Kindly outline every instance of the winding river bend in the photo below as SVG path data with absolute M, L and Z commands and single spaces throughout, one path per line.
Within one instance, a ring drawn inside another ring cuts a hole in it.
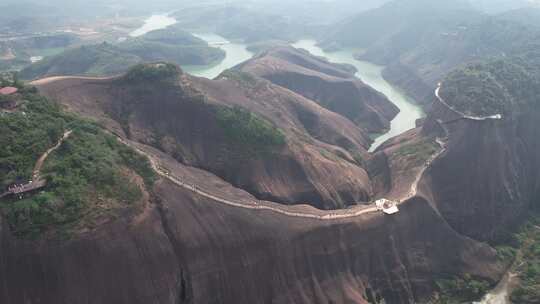
M 129 34 L 132 37 L 138 37 L 152 31 L 166 28 L 171 25 L 178 23 L 176 19 L 171 17 L 167 14 L 154 14 L 145 20 L 143 25 Z
M 347 50 L 335 52 L 326 52 L 317 46 L 316 41 L 311 39 L 304 39 L 292 44 L 295 47 L 304 49 L 317 56 L 326 57 L 330 62 L 351 64 L 356 67 L 358 71 L 355 75 L 365 83 L 382 93 L 400 109 L 400 113 L 392 120 L 390 129 L 387 133 L 377 136 L 369 151 L 373 151 L 384 142 L 389 139 L 415 127 L 416 120 L 425 116 L 424 111 L 411 99 L 398 89 L 394 87 L 382 77 L 382 71 L 384 67 L 372 64 L 368 62 L 355 60 L 353 50 Z M 218 76 L 221 72 L 253 57 L 254 54 L 247 50 L 247 46 L 241 43 L 231 42 L 224 38 L 216 34 L 211 33 L 193 34 L 202 39 L 211 45 L 220 48 L 225 51 L 226 55 L 223 61 L 218 63 L 204 66 L 182 66 L 183 70 L 193 75 L 212 79 Z M 157 14 L 151 16 L 145 20 L 145 24 L 131 33 L 130 36 L 135 37 L 143 35 L 151 31 L 165 28 L 176 23 L 176 19 L 170 17 L 166 14 Z
M 218 63 L 205 66 L 183 66 L 182 69 L 188 73 L 197 76 L 212 79 L 216 77 L 224 71 L 235 66 L 240 63 L 252 58 L 254 54 L 248 51 L 246 44 L 231 42 L 219 35 L 210 33 L 206 33 L 202 34 L 192 34 L 208 43 L 212 46 L 218 47 L 227 53 L 225 59 Z
M 371 146 L 370 151 L 372 152 L 383 143 L 387 140 L 404 132 L 414 128 L 416 120 L 425 116 L 425 114 L 421 107 L 416 104 L 412 99 L 407 96 L 400 90 L 394 87 L 382 77 L 382 71 L 384 67 L 373 64 L 369 62 L 356 60 L 353 51 L 349 50 L 334 52 L 326 52 L 320 48 L 315 40 L 305 39 L 307 40 L 300 40 L 292 45 L 297 48 L 302 48 L 308 51 L 314 55 L 324 57 L 331 62 L 338 63 L 345 63 L 350 64 L 356 67 L 358 71 L 355 75 L 363 81 L 363 82 L 387 96 L 388 99 L 400 109 L 400 113 L 392 121 L 390 131 L 375 138 L 375 142 Z
M 351 64 L 357 68 L 356 76 L 368 85 L 382 93 L 400 109 L 400 113 L 392 120 L 390 129 L 387 133 L 377 136 L 370 149 L 371 153 L 387 140 L 415 127 L 416 120 L 425 116 L 424 110 L 409 97 L 386 81 L 382 76 L 383 67 L 364 61 L 354 59 L 354 51 L 348 50 L 333 52 L 326 52 L 320 48 L 315 40 L 305 39 L 292 44 L 295 48 L 302 48 L 314 55 L 323 57 L 331 62 Z M 182 66 L 184 71 L 196 76 L 212 79 L 216 77 L 223 71 L 252 58 L 254 54 L 248 51 L 246 44 L 231 42 L 215 33 L 204 33 L 195 35 L 213 46 L 218 47 L 225 51 L 226 55 L 223 61 L 205 66 Z M 176 23 L 175 19 L 166 14 L 153 15 L 146 19 L 144 25 L 132 32 L 130 36 L 135 37 L 143 35 L 151 31 L 165 28 Z M 512 274 L 507 274 L 499 284 L 479 302 L 474 304 L 508 304 L 508 291 Z
M 217 47 L 225 51 L 226 55 L 224 59 L 221 62 L 203 66 L 198 65 L 188 66 L 182 66 L 182 69 L 186 72 L 196 76 L 212 79 L 216 77 L 223 71 L 233 67 L 236 65 L 253 57 L 254 54 L 248 51 L 246 44 L 231 42 L 219 35 L 211 33 L 205 33 L 197 34 L 193 33 L 193 35 L 207 42 L 212 46 Z M 169 14 L 154 14 L 146 19 L 144 24 L 139 28 L 130 33 L 130 37 L 138 37 L 152 31 L 166 28 L 178 22 L 175 18 L 169 16 Z

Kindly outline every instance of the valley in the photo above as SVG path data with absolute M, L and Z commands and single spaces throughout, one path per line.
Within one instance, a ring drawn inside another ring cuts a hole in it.
M 205 171 L 185 165 L 149 145 L 126 139 L 121 128 L 117 128 L 112 121 L 107 122 L 106 116 L 100 119 L 113 132 L 120 136 L 120 141 L 127 144 L 149 158 L 151 165 L 155 171 L 164 181 L 158 182 L 157 195 L 166 199 L 162 204 L 166 204 L 168 212 L 164 214 L 167 227 L 175 227 L 176 218 L 182 218 L 184 222 L 183 227 L 193 227 L 189 229 L 198 229 L 198 224 L 185 222 L 190 216 L 178 214 L 171 218 L 170 212 L 184 212 L 186 206 L 184 201 L 180 206 L 170 201 L 182 194 L 197 197 L 192 208 L 204 208 L 208 216 L 213 216 L 213 210 L 217 209 L 219 214 L 234 218 L 243 212 L 247 212 L 255 221 L 247 225 L 255 225 L 259 227 L 268 221 L 272 222 L 278 220 L 284 224 L 278 237 L 285 237 L 298 229 L 305 232 L 296 232 L 303 234 L 312 229 L 321 229 L 321 225 L 341 226 L 345 227 L 354 223 L 351 233 L 367 225 L 373 229 L 392 229 L 387 232 L 398 237 L 405 237 L 402 232 L 396 235 L 396 231 L 403 229 L 408 230 L 409 225 L 425 225 L 421 223 L 415 224 L 416 220 L 405 220 L 422 212 L 424 219 L 438 217 L 430 212 L 430 208 L 424 200 L 425 192 L 423 184 L 432 168 L 430 163 L 437 163 L 437 159 L 445 153 L 444 149 L 437 152 L 420 165 L 416 175 L 411 177 L 412 184 L 408 184 L 408 189 L 404 189 L 401 199 L 400 212 L 392 217 L 378 211 L 376 207 L 367 205 L 359 206 L 349 209 L 327 211 L 319 210 L 307 205 L 284 206 L 276 203 L 258 199 L 213 175 L 209 174 Z M 107 79 L 75 78 L 56 78 L 49 80 L 43 80 L 35 84 L 39 87 L 40 91 L 49 96 L 53 96 L 73 111 L 93 116 L 99 113 L 92 110 L 84 104 L 84 100 L 76 99 L 72 93 L 74 89 L 80 94 L 82 88 L 96 86 L 96 92 L 107 90 L 99 89 L 100 86 L 108 86 L 111 80 Z M 452 240 L 454 246 L 445 248 L 445 253 L 421 250 L 428 258 L 437 260 L 439 255 L 444 255 L 453 250 L 459 248 L 470 241 L 463 239 L 444 226 L 440 226 L 437 231 L 443 235 L 446 242 Z M 199 292 L 198 284 L 204 284 L 195 277 L 203 276 L 206 271 L 204 265 L 199 265 L 203 268 L 190 269 L 190 276 L 185 278 L 188 289 L 178 289 L 178 293 L 189 292 L 186 290 L 194 290 L 192 296 L 202 300 L 205 296 Z M 491 252 L 481 245 L 473 245 L 478 250 L 461 262 L 467 264 L 474 260 L 480 263 L 477 259 L 482 256 L 491 260 Z M 337 294 L 325 293 L 325 295 L 316 296 L 331 299 L 354 299 L 359 302 L 363 302 L 366 296 L 353 293 L 341 296 Z M 396 302 L 402 297 L 407 297 L 409 287 L 404 286 L 402 291 L 381 291 L 387 297 L 395 297 Z M 245 286 L 239 291 L 234 283 L 229 287 L 235 290 L 233 296 L 221 295 L 225 298 L 243 295 L 255 301 L 258 295 L 246 293 Z M 184 240 L 189 235 L 177 235 L 176 229 L 166 233 L 173 243 L 176 239 Z M 335 260 L 327 253 L 325 258 L 319 259 L 318 264 L 325 264 L 329 261 Z M 258 228 L 249 238 L 255 240 L 259 238 L 259 234 L 263 232 Z M 484 276 L 492 276 L 495 269 L 488 271 L 477 269 Z M 273 270 L 289 277 L 301 275 L 279 270 Z M 246 269 L 237 269 L 233 272 L 242 276 L 245 270 L 250 271 L 251 266 Z M 176 188 L 171 185 L 175 185 L 179 187 L 175 195 L 170 197 L 166 194 Z M 262 282 L 255 280 L 249 285 L 256 289 Z M 429 235 L 415 233 L 414 238 L 425 238 Z M 149 211 L 148 217 L 136 220 L 144 223 L 153 212 Z M 193 250 L 198 251 L 197 246 L 192 249 L 183 249 L 184 254 Z M 329 238 L 325 242 L 325 246 L 334 246 Z M 378 276 L 379 270 L 373 270 L 371 277 Z M 131 129 L 132 134 L 138 134 L 134 124 Z M 200 257 L 190 256 L 189 260 L 200 260 Z M 289 290 L 291 297 L 297 293 L 293 290 Z M 395 280 L 400 280 L 401 274 L 397 274 Z M 349 234 L 344 231 L 340 239 Z M 391 259 L 382 264 L 390 263 L 393 258 L 387 257 Z M 282 259 L 276 256 L 276 263 Z M 290 254 L 285 251 L 278 255 Z M 251 247 L 249 240 L 245 246 Z M 354 237 L 358 241 L 364 238 Z M 435 227 L 430 224 L 432 232 Z M 410 265 L 411 269 L 418 266 Z M 427 242 L 437 242 L 435 239 Z M 396 292 L 401 295 L 391 295 Z M 101 117 L 101 113 L 94 117 Z M 211 233 L 222 234 L 216 231 Z M 398 223 L 390 224 L 397 220 Z M 295 262 L 298 268 L 299 262 Z M 289 302 L 285 298 L 283 302 Z M 397 195 L 396 200 L 401 198 Z M 170 181 L 170 186 L 166 181 Z M 196 273 L 200 274 L 193 277 Z M 332 282 L 324 280 L 328 283 Z
M 69 3 L 59 0 L 33 6 L 8 0 L 0 8 L 12 12 L 0 20 L 0 137 L 0 302 L 10 304 L 211 304 L 326 304 L 537 304 L 540 300 L 540 264 L 538 200 L 540 193 L 540 139 L 536 132 L 540 114 L 540 28 L 534 17 L 540 16 L 540 3 L 527 1 L 423 0 L 244 1 L 130 0 L 100 0 L 94 3 Z
M 134 37 L 142 36 L 152 31 L 163 29 L 176 23 L 176 19 L 172 18 L 167 14 L 156 14 L 151 16 L 144 20 L 144 24 L 140 27 L 129 33 L 129 36 Z
M 226 54 L 224 59 L 218 63 L 205 66 L 184 66 L 183 68 L 186 72 L 196 76 L 212 79 L 218 76 L 224 71 L 233 67 L 251 58 L 254 54 L 247 50 L 247 45 L 236 42 L 231 42 L 224 38 L 216 34 L 209 33 L 203 34 L 195 34 L 193 35 L 205 41 L 210 45 L 214 45 L 223 50 Z
M 292 45 L 298 48 L 302 48 L 307 50 L 314 55 L 325 57 L 332 62 L 341 63 L 345 63 L 353 65 L 357 70 L 356 76 L 375 89 L 387 96 L 391 102 L 395 104 L 400 110 L 399 114 L 392 120 L 390 130 L 384 134 L 375 137 L 375 141 L 370 148 L 370 151 L 374 151 L 383 143 L 389 139 L 416 127 L 416 121 L 424 117 L 425 114 L 420 105 L 407 96 L 399 89 L 390 84 L 383 78 L 382 73 L 383 68 L 368 62 L 358 60 L 354 58 L 355 51 L 326 52 L 316 45 L 316 41 L 312 40 L 300 40 Z

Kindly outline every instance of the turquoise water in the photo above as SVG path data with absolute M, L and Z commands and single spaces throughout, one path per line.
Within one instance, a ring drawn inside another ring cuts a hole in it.
M 225 59 L 223 61 L 209 65 L 203 66 L 182 66 L 182 69 L 186 72 L 196 76 L 212 79 L 219 75 L 223 71 L 251 58 L 254 54 L 248 51 L 246 45 L 239 43 L 230 42 L 226 39 L 218 35 L 210 33 L 205 33 L 201 34 L 192 34 L 204 40 L 213 46 L 218 47 L 225 51 L 226 55 Z M 178 22 L 167 14 L 155 14 L 145 20 L 144 25 L 130 33 L 131 38 L 141 36 L 151 31 L 165 28 Z
M 345 63 L 350 64 L 356 67 L 358 71 L 356 75 L 362 81 L 383 94 L 400 109 L 400 112 L 391 123 L 391 129 L 386 133 L 376 137 L 374 142 L 369 151 L 373 151 L 387 140 L 415 127 L 416 120 L 425 116 L 425 114 L 421 107 L 416 104 L 412 99 L 407 96 L 399 89 L 394 87 L 382 77 L 382 71 L 384 67 L 373 64 L 369 62 L 356 60 L 354 57 L 354 51 L 350 50 L 334 52 L 326 52 L 316 45 L 316 40 L 305 39 L 307 40 L 300 40 L 292 45 L 297 48 L 302 48 L 317 56 L 325 57 L 330 61 L 336 63 Z
M 315 55 L 327 58 L 329 61 L 337 63 L 347 63 L 356 67 L 359 72 L 355 75 L 365 83 L 387 96 L 389 100 L 395 104 L 401 111 L 392 122 L 390 130 L 386 133 L 376 137 L 369 151 L 373 151 L 384 142 L 389 139 L 415 127 L 415 121 L 425 116 L 424 111 L 411 99 L 400 90 L 394 87 L 385 80 L 382 76 L 383 67 L 368 62 L 356 60 L 352 50 L 333 52 L 326 52 L 317 46 L 315 40 L 305 39 L 297 42 L 293 44 L 294 47 L 306 49 L 311 53 Z M 184 71 L 196 76 L 212 79 L 219 75 L 223 71 L 252 58 L 254 54 L 248 51 L 246 45 L 241 43 L 231 42 L 224 38 L 218 35 L 210 33 L 193 34 L 214 46 L 220 48 L 226 52 L 226 56 L 224 60 L 218 63 L 204 66 L 182 66 Z M 130 36 L 134 37 L 143 35 L 151 31 L 164 28 L 176 23 L 176 20 L 166 14 L 156 14 L 145 20 L 145 24 L 131 33 Z
M 168 16 L 168 14 L 155 14 L 146 19 L 144 24 L 139 28 L 128 34 L 132 37 L 136 37 L 141 36 L 151 31 L 167 28 L 168 26 L 178 23 L 176 19 Z
M 183 66 L 182 69 L 186 72 L 193 75 L 206 78 L 213 79 L 225 70 L 233 67 L 240 63 L 241 63 L 252 58 L 254 54 L 248 51 L 246 45 L 239 43 L 233 43 L 218 35 L 210 33 L 203 34 L 192 34 L 204 40 L 213 46 L 218 47 L 225 51 L 226 55 L 225 59 L 221 62 L 205 66 Z

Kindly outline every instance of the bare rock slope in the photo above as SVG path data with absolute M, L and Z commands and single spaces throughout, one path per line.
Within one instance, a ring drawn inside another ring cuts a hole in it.
M 495 281 L 501 269 L 493 249 L 460 235 L 448 226 L 424 198 L 417 197 L 404 204 L 400 213 L 393 217 L 375 213 L 338 220 L 324 220 L 286 216 L 271 212 L 232 207 L 198 195 L 163 178 L 153 188 L 153 208 L 138 218 L 123 217 L 114 222 L 65 242 L 28 242 L 14 239 L 5 224 L 0 231 L 0 301 L 7 303 L 77 304 L 82 303 L 274 303 L 370 303 L 383 298 L 390 303 L 415 303 L 427 301 L 435 288 L 434 279 L 465 273 Z M 160 152 L 154 152 L 172 176 L 189 176 L 193 182 L 208 187 L 217 195 L 240 201 L 253 199 L 250 195 L 233 187 L 212 174 L 186 167 Z M 310 214 L 313 208 L 305 206 L 294 210 Z
M 78 113 L 93 116 L 113 126 L 120 132 L 135 140 L 157 147 L 173 156 L 182 163 L 208 170 L 261 199 L 270 199 L 287 204 L 308 203 L 323 209 L 332 209 L 370 200 L 373 194 L 368 175 L 361 163 L 368 159 L 367 149 L 369 140 L 359 128 L 347 119 L 323 108 L 301 96 L 288 90 L 242 72 L 229 72 L 217 80 L 208 80 L 183 74 L 173 82 L 155 82 L 150 84 L 131 82 L 123 78 L 97 80 L 77 78 L 51 82 L 39 87 L 42 92 L 56 99 Z M 257 139 L 258 134 L 251 134 L 251 127 L 259 133 L 259 126 L 268 136 Z M 254 126 L 249 124 L 255 120 L 259 123 Z M 237 120 L 246 120 L 244 125 Z
M 42 93 L 57 100 L 71 111 L 99 121 L 112 132 L 151 153 L 163 173 L 152 191 L 151 208 L 136 218 L 124 217 L 63 243 L 22 241 L 14 238 L 5 224 L 0 233 L 0 301 L 10 303 L 222 303 L 372 303 L 385 299 L 385 303 L 431 303 L 438 289 L 436 281 L 467 276 L 495 283 L 504 271 L 505 263 L 498 259 L 496 251 L 484 242 L 498 239 L 532 207 L 538 192 L 538 144 L 534 132 L 538 114 L 534 111 L 518 111 L 512 114 L 518 119 L 474 120 L 461 116 L 436 99 L 432 112 L 421 126 L 387 142 L 372 157 L 365 152 L 367 140 L 353 122 L 287 89 L 250 74 L 236 71 L 225 73 L 215 80 L 199 79 L 181 73 L 173 82 L 155 82 L 150 86 L 128 82 L 124 78 L 110 79 L 67 78 L 41 82 L 38 86 Z M 236 107 L 255 113 L 282 132 L 284 144 L 267 146 L 264 151 L 252 150 L 250 157 L 241 157 L 245 151 L 238 142 L 231 142 L 214 113 Z M 361 206 L 339 211 L 316 210 L 312 207 L 339 206 L 339 199 L 363 199 L 388 198 L 398 201 L 400 212 L 392 217 L 377 211 L 355 213 Z M 312 204 L 290 206 L 275 204 L 294 201 Z M 197 187 L 179 186 L 175 179 Z M 224 204 L 222 199 L 233 201 L 239 205 Z M 201 189 L 219 199 L 196 192 Z
M 325 108 L 349 119 L 367 132 L 374 133 L 381 133 L 390 127 L 390 122 L 399 112 L 398 108 L 383 95 L 354 77 L 354 68 L 329 62 L 322 58 L 316 57 L 303 50 L 287 47 L 277 47 L 260 54 L 256 57 L 240 65 L 237 69 L 254 74 L 293 91 L 316 102 Z

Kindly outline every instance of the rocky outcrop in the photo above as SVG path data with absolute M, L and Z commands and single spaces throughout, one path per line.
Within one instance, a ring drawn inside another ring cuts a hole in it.
M 418 127 L 384 144 L 372 158 L 361 153 L 364 142 L 359 128 L 348 120 L 287 89 L 244 73 L 224 73 L 216 80 L 199 79 L 183 74 L 173 86 L 134 87 L 117 79 L 94 80 L 73 78 L 39 84 L 40 91 L 56 99 L 74 112 L 96 119 L 114 133 L 160 149 L 154 153 L 165 171 L 218 197 L 241 203 L 263 204 L 261 198 L 284 203 L 281 198 L 305 201 L 316 207 L 334 206 L 339 199 L 351 200 L 368 194 L 370 198 L 386 197 L 401 201 L 399 214 L 389 216 L 376 212 L 338 219 L 293 216 L 271 210 L 233 206 L 199 194 L 163 178 L 153 189 L 153 208 L 134 219 L 126 217 L 60 245 L 49 242 L 31 243 L 15 240 L 6 227 L 1 231 L 0 272 L 0 298 L 16 301 L 22 298 L 31 303 L 76 303 L 351 303 L 427 303 L 432 302 L 437 280 L 469 275 L 473 278 L 494 283 L 500 278 L 505 266 L 497 257 L 496 251 L 482 241 L 497 240 L 532 207 L 538 192 L 538 141 L 534 135 L 534 123 L 539 118 L 536 112 L 517 113 L 502 120 L 474 121 L 465 118 L 436 102 L 431 113 Z M 215 108 L 237 106 L 257 114 L 278 126 L 285 134 L 286 144 L 264 157 L 236 157 L 231 147 L 210 115 Z M 325 213 L 307 205 L 279 206 L 297 214 Z M 106 270 L 114 274 L 117 290 L 112 292 L 100 277 Z M 87 260 L 79 259 L 81 247 L 89 253 Z M 34 278 L 51 278 L 45 287 Z M 361 160 L 355 162 L 351 154 L 356 148 Z M 141 278 L 138 271 L 150 274 Z
M 176 84 L 170 85 L 127 84 L 121 79 L 90 80 L 86 79 L 68 79 L 52 82 L 39 87 L 43 93 L 59 101 L 75 112 L 97 118 L 117 132 L 121 132 L 138 141 L 158 147 L 183 163 L 208 170 L 262 199 L 269 199 L 286 204 L 308 203 L 323 209 L 333 209 L 371 200 L 372 190 L 368 175 L 361 165 L 368 156 L 366 150 L 369 140 L 363 136 L 361 130 L 348 120 L 288 90 L 259 79 L 241 78 L 246 75 L 233 73 L 216 80 L 199 79 L 184 74 Z M 263 150 L 258 147 L 230 141 L 216 117 L 216 113 L 220 108 L 237 106 L 250 111 L 269 121 L 283 132 L 286 141 L 284 145 Z
M 487 246 L 461 236 L 447 225 L 425 199 L 415 198 L 403 205 L 401 212 L 392 218 L 378 213 L 348 219 L 327 221 L 290 217 L 269 212 L 231 207 L 195 194 L 162 179 L 154 186 L 153 207 L 135 218 L 125 217 L 68 241 L 58 242 L 31 242 L 15 240 L 4 224 L 0 234 L 0 300 L 4 303 L 76 304 L 81 303 L 167 303 L 288 303 L 373 303 L 383 298 L 388 303 L 419 303 L 429 299 L 434 288 L 434 279 L 464 273 L 494 281 L 501 270 L 494 252 Z M 221 195 L 240 200 L 250 199 L 247 193 L 236 190 L 213 175 L 184 167 L 162 155 L 162 164 L 173 174 L 179 174 L 200 181 Z M 302 207 L 296 211 L 310 212 L 310 207 Z
M 7 223 L 2 221 L 0 241 L 0 281 L 2 285 L 0 289 L 0 302 L 5 303 L 169 303 L 179 303 L 176 299 L 180 296 L 181 269 L 183 269 L 163 228 L 159 213 L 153 208 L 142 222 L 132 222 L 124 218 L 108 225 L 101 226 L 97 231 L 83 235 L 71 241 L 24 241 L 15 239 L 10 233 Z
M 441 120 L 449 132 L 448 150 L 433 167 L 431 174 L 433 185 L 434 200 L 439 211 L 452 227 L 461 233 L 482 240 L 497 240 L 505 237 L 509 230 L 516 224 L 536 205 L 539 192 L 539 184 L 538 167 L 540 159 L 538 138 L 535 133 L 535 125 L 540 116 L 538 112 L 516 113 L 501 120 L 478 121 L 461 118 L 441 103 L 436 102 L 434 109 L 428 118 L 431 122 L 426 124 L 426 131 L 430 131 L 436 123 L 434 120 Z
M 239 66 L 238 69 L 269 80 L 273 83 L 289 89 L 307 98 L 315 101 L 326 109 L 339 114 L 349 119 L 368 133 L 380 133 L 389 128 L 391 120 L 396 116 L 399 111 L 385 96 L 368 86 L 354 76 L 351 70 L 346 66 L 334 64 L 312 55 L 305 51 L 287 47 L 279 47 L 267 51 Z

